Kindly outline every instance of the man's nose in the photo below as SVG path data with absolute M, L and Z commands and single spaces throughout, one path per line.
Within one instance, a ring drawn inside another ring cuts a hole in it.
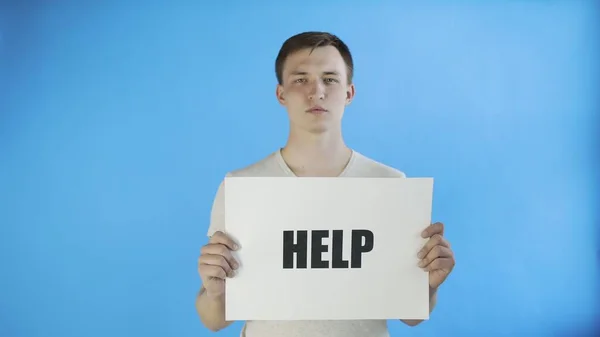
M 320 100 L 324 99 L 325 92 L 323 84 L 317 81 L 316 83 L 312 84 L 309 93 L 309 98 L 310 100 L 314 100 L 316 99 Z

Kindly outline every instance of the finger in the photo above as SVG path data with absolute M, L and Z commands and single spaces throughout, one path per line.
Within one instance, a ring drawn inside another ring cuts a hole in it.
M 439 222 L 435 222 L 437 223 L 432 224 L 425 229 L 421 234 L 423 238 L 427 238 L 432 236 L 436 234 L 442 235 L 443 236 L 444 231 L 444 227 L 443 223 Z
M 227 276 L 232 276 L 233 267 L 229 264 L 229 263 L 223 256 L 219 255 L 202 255 L 199 259 L 199 264 L 202 265 L 207 265 L 218 266 L 222 268 L 225 272 Z
M 203 246 L 201 250 L 201 256 L 206 255 L 218 255 L 224 257 L 228 263 L 233 269 L 237 269 L 239 265 L 238 261 L 236 261 L 228 247 L 221 244 L 208 244 Z
M 238 250 L 239 248 L 239 244 L 235 243 L 231 238 L 224 233 L 220 231 L 218 231 L 210 238 L 209 243 L 214 244 L 219 244 L 227 246 L 229 249 L 234 250 Z
M 208 265 L 204 264 L 199 266 L 199 271 L 202 276 L 204 282 L 212 278 L 220 279 L 224 280 L 227 276 L 225 271 L 222 267 L 213 265 Z
M 442 269 L 451 269 L 453 268 L 455 263 L 453 258 L 449 257 L 445 257 L 447 258 L 437 258 L 434 260 L 428 265 L 424 267 L 425 270 L 430 271 Z
M 441 258 L 452 257 L 453 255 L 452 251 L 447 247 L 441 246 L 434 246 L 430 251 L 419 263 L 419 267 L 425 267 L 430 264 L 433 260 L 437 258 Z
M 418 258 L 422 258 L 429 253 L 433 247 L 438 245 L 450 248 L 450 245 L 448 241 L 439 234 L 436 234 L 432 236 L 422 248 L 419 252 L 417 256 Z

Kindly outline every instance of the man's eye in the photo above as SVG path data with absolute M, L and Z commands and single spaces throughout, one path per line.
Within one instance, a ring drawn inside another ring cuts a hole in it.
M 301 78 L 299 79 L 297 79 L 293 82 L 297 83 L 301 83 L 305 82 L 305 79 Z
M 330 83 L 336 83 L 338 82 L 337 79 L 331 78 L 327 78 L 326 77 L 325 82 Z

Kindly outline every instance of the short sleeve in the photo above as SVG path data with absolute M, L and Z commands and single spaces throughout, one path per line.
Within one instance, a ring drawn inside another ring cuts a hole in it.
M 224 200 L 224 181 L 222 181 L 219 186 L 216 193 L 211 210 L 210 217 L 210 222 L 208 232 L 207 234 L 209 238 L 217 231 L 225 231 L 225 223 Z

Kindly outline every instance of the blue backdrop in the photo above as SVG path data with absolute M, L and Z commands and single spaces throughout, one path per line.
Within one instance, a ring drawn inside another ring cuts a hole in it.
M 598 188 L 595 134 L 598 130 L 599 11 L 592 1 L 466 2 L 434 2 L 429 5 L 374 3 L 354 0 L 290 5 L 230 1 L 214 7 L 193 2 L 132 2 L 4 1 L 0 7 L 0 337 L 201 336 L 211 333 L 200 325 L 193 303 L 200 284 L 196 266 L 200 247 L 205 243 L 211 204 L 218 184 L 226 172 L 256 161 L 284 144 L 288 130 L 286 113 L 275 100 L 274 59 L 283 40 L 303 30 L 327 30 L 337 34 L 348 43 L 355 56 L 357 95 L 344 120 L 346 140 L 354 149 L 414 176 L 435 176 L 434 220 L 445 222 L 458 264 L 440 291 L 439 303 L 431 321 L 413 329 L 390 321 L 391 336 L 573 336 L 569 331 L 592 335 L 592 320 L 599 318 Z M 238 322 L 218 335 L 237 336 L 242 325 Z

